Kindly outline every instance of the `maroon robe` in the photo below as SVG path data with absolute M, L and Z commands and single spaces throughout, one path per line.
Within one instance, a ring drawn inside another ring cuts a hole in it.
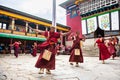
M 116 58 L 116 51 L 115 44 L 114 40 L 112 44 L 111 40 L 108 44 L 108 50 L 114 59 L 115 56 Z
M 18 57 L 19 49 L 19 44 L 20 46 L 19 42 L 16 42 L 12 45 L 14 45 L 14 56 Z
M 70 51 L 71 53 L 69 60 L 69 62 L 78 62 L 83 63 L 83 57 L 81 48 L 80 44 L 80 40 L 83 40 L 77 36 L 76 35 L 76 40 L 73 41 L 73 45 Z M 79 49 L 80 51 L 80 55 L 75 55 L 75 49 Z
M 41 44 L 38 45 L 38 49 L 39 48 L 41 52 L 37 61 L 35 65 L 35 67 L 40 68 L 45 68 L 50 70 L 54 70 L 55 68 L 55 55 L 57 51 L 55 47 L 55 43 L 57 43 L 57 39 L 60 38 L 60 34 L 57 32 L 45 32 L 45 36 L 48 37 L 49 34 L 49 37 L 46 41 Z M 52 52 L 52 53 L 51 57 L 49 61 L 43 59 L 42 56 L 45 49 L 47 49 Z
M 37 46 L 34 46 L 33 49 L 32 56 L 34 57 L 38 56 L 36 55 L 37 53 Z
M 111 55 L 108 50 L 105 44 L 104 45 L 104 40 L 102 39 L 103 40 L 97 39 L 99 40 L 96 40 L 97 45 L 98 43 L 99 53 L 99 60 L 105 60 L 109 58 L 110 58 Z
M 115 46 L 116 45 L 112 44 L 111 40 L 108 44 L 108 50 L 111 54 L 111 55 L 115 54 L 116 50 L 115 51 Z

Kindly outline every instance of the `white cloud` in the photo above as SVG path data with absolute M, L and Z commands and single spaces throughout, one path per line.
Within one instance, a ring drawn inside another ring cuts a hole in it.
M 0 0 L 0 5 L 3 5 L 17 10 L 31 14 L 36 16 L 50 20 L 52 20 L 52 0 Z M 66 25 L 66 15 L 64 14 L 66 14 L 64 9 L 59 6 L 59 4 L 66 1 L 67 0 L 56 0 L 56 17 L 57 15 L 56 19 L 57 21 L 55 22 Z

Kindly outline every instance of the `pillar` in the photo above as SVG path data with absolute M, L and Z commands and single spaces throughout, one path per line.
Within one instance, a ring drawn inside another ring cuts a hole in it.
M 47 26 L 45 31 L 49 31 L 48 30 Z
M 63 37 L 64 36 L 60 35 L 61 43 L 61 47 L 63 44 Z M 62 31 L 59 32 L 62 33 Z
M 26 27 L 25 31 L 25 35 L 27 35 L 28 29 L 28 22 L 26 22 L 26 24 L 25 29 Z
M 40 25 L 36 24 L 36 28 L 38 31 L 38 26 Z M 36 38 L 38 36 L 38 32 L 36 32 Z
M 15 18 L 12 18 L 12 22 L 11 29 L 12 32 L 10 33 L 13 33 L 13 31 L 15 28 Z
M 11 37 L 10 42 L 10 52 L 11 54 L 12 47 L 13 39 Z
M 51 0 L 53 1 L 52 10 L 52 26 L 54 26 L 55 27 L 55 31 L 56 31 L 56 0 Z

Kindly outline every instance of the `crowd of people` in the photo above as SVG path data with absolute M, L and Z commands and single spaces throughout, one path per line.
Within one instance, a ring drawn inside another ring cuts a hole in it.
M 120 49 L 119 40 L 116 36 L 108 38 L 109 39 L 104 39 L 103 36 L 102 38 L 100 34 L 99 37 L 96 41 L 94 45 L 95 46 L 97 42 L 97 45 L 99 49 L 99 60 L 102 60 L 103 62 L 103 64 L 105 64 L 105 60 L 111 57 L 112 56 L 113 61 L 117 55 L 118 57 L 120 52 L 119 51 Z
M 40 54 L 37 61 L 36 62 L 35 66 L 36 68 L 40 68 L 39 74 L 44 74 L 45 68 L 47 74 L 51 74 L 51 71 L 49 70 L 54 70 L 55 68 L 55 60 L 56 62 L 55 57 L 56 55 L 59 51 L 59 46 L 61 45 L 57 45 L 58 39 L 59 38 L 61 37 L 59 36 L 68 36 L 72 33 L 71 28 L 68 32 L 64 33 L 59 32 L 55 32 L 55 28 L 54 27 L 50 27 L 50 31 L 43 31 L 31 28 L 31 27 L 28 28 L 33 29 L 31 30 L 35 31 L 45 36 L 46 37 L 46 41 L 40 44 L 37 44 L 35 41 L 34 44 L 32 46 L 32 51 L 31 53 L 33 57 L 36 57 L 37 56 L 37 52 L 38 48 L 40 50 Z M 99 37 L 95 42 L 94 46 L 96 46 L 96 43 L 99 49 L 99 60 L 102 60 L 102 63 L 105 64 L 105 60 L 111 57 L 112 56 L 113 61 L 117 55 L 120 55 L 115 53 L 120 53 L 119 39 L 115 36 L 116 37 L 110 37 L 109 39 L 105 39 L 99 35 Z M 79 63 L 83 63 L 84 61 L 84 60 L 82 52 L 81 43 L 79 42 L 84 41 L 85 41 L 85 37 L 82 37 L 82 38 L 78 35 L 80 35 L 80 32 L 76 32 L 76 33 L 73 37 L 73 42 L 72 46 L 69 51 L 70 53 L 69 61 L 72 66 L 75 62 L 76 63 L 76 67 L 80 66 L 79 65 Z M 14 54 L 16 58 L 18 58 L 19 48 L 22 43 L 19 41 L 14 42 L 11 46 L 14 46 Z

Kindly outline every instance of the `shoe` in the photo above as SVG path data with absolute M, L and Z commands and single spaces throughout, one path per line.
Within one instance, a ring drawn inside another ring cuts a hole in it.
M 78 63 L 77 65 L 76 63 L 75 67 L 79 67 Z
M 70 63 L 70 65 L 73 65 L 73 63 Z
M 102 64 L 105 64 L 105 61 L 103 61 Z
M 113 57 L 112 60 L 115 60 Z
M 39 72 L 39 74 L 44 74 L 44 69 L 42 67 Z
M 46 74 L 51 74 L 51 71 L 48 69 L 46 69 Z

